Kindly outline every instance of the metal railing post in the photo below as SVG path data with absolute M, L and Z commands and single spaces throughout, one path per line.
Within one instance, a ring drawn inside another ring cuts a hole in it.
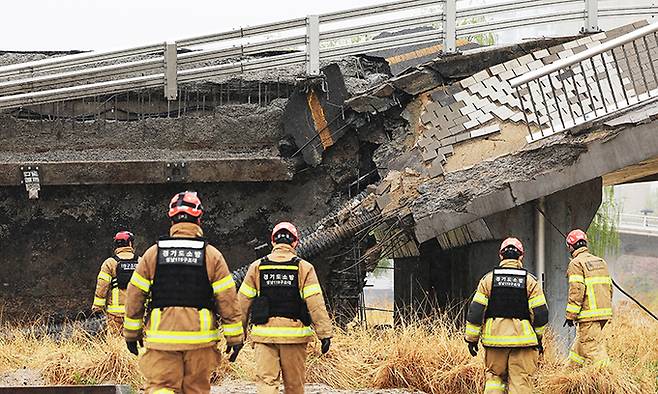
M 583 33 L 595 33 L 601 31 L 598 26 L 598 0 L 585 0 L 585 15 L 584 26 L 582 30 Z
M 444 48 L 444 53 L 456 53 L 456 0 L 444 0 L 443 17 Z
M 178 92 L 177 85 L 177 43 L 165 43 L 165 79 L 164 94 L 167 100 L 170 101 L 176 100 Z
M 306 25 L 307 29 L 306 36 L 307 40 L 306 44 L 307 64 L 307 75 L 312 76 L 320 75 L 320 44 L 319 15 L 309 15 L 307 18 L 307 23 Z

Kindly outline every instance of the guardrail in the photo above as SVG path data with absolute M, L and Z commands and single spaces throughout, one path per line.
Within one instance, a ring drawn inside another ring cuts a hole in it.
M 628 228 L 640 228 L 651 229 L 654 231 L 658 231 L 658 216 L 654 216 L 631 214 L 620 214 L 619 227 Z
M 403 0 L 395 2 L 237 29 L 209 35 L 178 40 L 173 43 L 161 43 L 120 50 L 87 53 L 46 59 L 0 67 L 0 108 L 10 108 L 117 93 L 139 89 L 162 87 L 166 98 L 174 101 L 177 97 L 179 84 L 213 77 L 294 65 L 306 65 L 306 75 L 319 75 L 320 61 L 411 45 L 442 44 L 445 52 L 456 52 L 456 37 L 513 29 L 530 25 L 548 24 L 568 20 L 582 20 L 583 31 L 590 32 L 598 30 L 598 16 L 651 15 L 658 14 L 658 7 L 649 2 L 646 6 L 618 6 L 598 11 L 598 0 L 532 0 L 508 1 L 479 7 L 457 7 L 465 2 L 454 0 Z M 211 45 L 220 47 L 178 54 L 182 48 Z M 363 19 L 392 16 L 397 18 L 367 22 Z M 516 17 L 518 11 L 532 13 L 529 17 Z M 392 31 L 397 34 L 376 38 L 378 34 Z M 226 63 L 207 67 L 204 62 Z M 555 6 L 568 7 L 560 12 L 555 12 Z M 431 28 L 424 31 L 413 30 L 422 27 Z
M 511 87 L 516 89 L 528 128 L 528 141 L 533 141 L 555 133 L 566 130 L 658 97 L 658 54 L 655 49 L 658 45 L 658 24 L 651 24 L 575 54 L 566 49 L 562 58 L 548 65 L 528 72 L 510 81 Z

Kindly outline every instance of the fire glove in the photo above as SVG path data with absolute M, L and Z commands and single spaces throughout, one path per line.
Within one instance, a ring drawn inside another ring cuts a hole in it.
M 569 319 L 565 319 L 564 324 L 563 322 L 563 327 L 569 326 L 570 327 L 574 327 L 574 321 Z
M 138 356 L 139 352 L 138 351 L 138 345 L 139 343 L 139 347 L 143 347 L 143 342 L 141 339 L 137 341 L 126 341 L 126 345 L 129 351 L 136 356 Z
M 326 354 L 329 351 L 331 343 L 331 339 L 329 338 L 323 338 L 325 339 L 321 339 L 321 350 L 322 354 Z
M 543 344 L 541 340 L 541 338 L 538 342 L 537 349 L 538 350 L 540 355 L 543 355 L 544 353 L 544 349 Z
M 227 345 L 227 347 L 225 353 L 227 354 L 231 353 L 229 357 L 229 362 L 235 362 L 239 354 L 239 353 L 243 347 L 243 343 L 238 343 L 240 344 L 232 345 Z
M 470 353 L 472 357 L 473 357 L 477 356 L 478 350 L 478 346 L 477 342 L 467 342 L 468 346 L 469 353 Z

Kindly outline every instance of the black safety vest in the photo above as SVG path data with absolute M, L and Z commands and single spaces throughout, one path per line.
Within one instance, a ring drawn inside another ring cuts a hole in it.
M 126 289 L 134 271 L 138 263 L 138 260 L 136 256 L 130 259 L 122 259 L 115 254 L 112 258 L 117 262 L 116 271 L 116 276 L 112 280 L 111 284 L 112 288 L 118 288 L 122 290 Z
M 273 262 L 264 257 L 259 264 L 259 281 L 260 297 L 267 298 L 268 310 L 268 317 L 284 317 L 303 321 L 308 325 L 308 312 L 304 300 L 301 298 L 299 286 L 299 265 L 300 259 L 296 257 L 287 262 Z
M 529 320 L 530 316 L 528 301 L 527 286 L 527 280 L 528 274 L 525 269 L 509 268 L 497 268 L 493 270 L 493 276 L 492 287 L 485 315 L 486 318 L 513 318 Z
M 157 262 L 153 282 L 151 289 L 152 295 L 151 308 L 162 308 L 175 306 L 184 307 L 192 307 L 200 309 L 213 309 L 213 290 L 207 273 L 205 256 L 206 244 L 205 239 L 197 238 L 177 238 L 163 237 L 158 242 Z

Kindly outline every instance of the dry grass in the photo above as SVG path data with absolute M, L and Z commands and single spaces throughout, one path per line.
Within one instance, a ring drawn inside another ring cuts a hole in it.
M 321 357 L 317 342 L 309 347 L 308 381 L 324 383 L 336 388 L 410 388 L 432 393 L 479 393 L 484 383 L 483 355 L 471 359 L 462 338 L 462 334 L 447 318 L 412 322 L 394 330 L 381 330 L 356 328 L 346 333 L 336 333 L 330 354 Z M 616 321 L 606 329 L 609 351 L 613 359 L 612 365 L 607 369 L 585 368 L 576 371 L 567 369 L 551 338 L 546 339 L 546 353 L 536 377 L 538 393 L 592 394 L 597 393 L 657 393 L 658 368 L 658 323 L 648 319 L 636 308 L 624 304 L 618 309 Z M 0 372 L 24 367 L 39 370 L 48 382 L 55 384 L 76 384 L 114 382 L 128 383 L 138 388 L 142 383 L 142 377 L 137 371 L 136 358 L 129 354 L 120 338 L 108 337 L 91 337 L 78 330 L 72 337 L 59 341 L 39 337 L 35 334 L 5 327 L 4 336 L 0 336 Z M 248 345 L 241 354 L 238 363 L 230 365 L 225 360 L 215 373 L 214 381 L 219 381 L 226 376 L 246 380 L 254 379 L 254 351 Z

